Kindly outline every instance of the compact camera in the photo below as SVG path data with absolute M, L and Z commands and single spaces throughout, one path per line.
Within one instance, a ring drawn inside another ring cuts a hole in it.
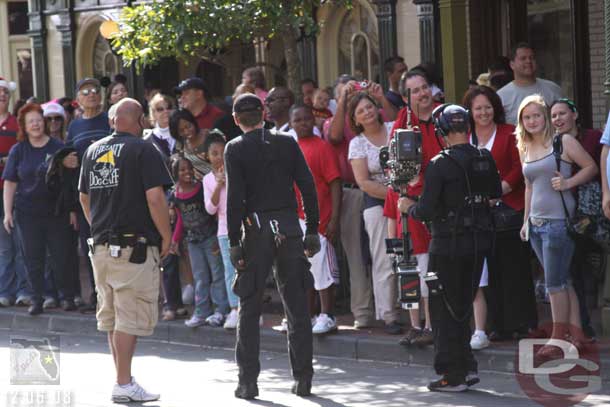
M 358 91 L 364 90 L 370 86 L 369 82 L 365 81 L 359 81 L 361 82 L 357 82 L 354 84 L 354 88 L 357 92 Z

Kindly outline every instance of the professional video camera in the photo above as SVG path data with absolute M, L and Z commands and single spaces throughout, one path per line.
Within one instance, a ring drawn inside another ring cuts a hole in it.
M 388 173 L 390 186 L 403 197 L 407 197 L 407 186 L 419 174 L 422 160 L 422 136 L 419 128 L 411 126 L 410 91 L 407 89 L 407 129 L 396 129 L 388 147 L 383 147 L 380 151 L 380 165 Z M 398 277 L 399 300 L 403 309 L 415 309 L 419 308 L 420 292 L 419 270 L 416 261 L 412 254 L 412 247 L 407 226 L 407 214 L 401 214 L 402 222 L 402 237 L 395 239 L 386 239 L 386 253 L 394 255 L 393 268 Z

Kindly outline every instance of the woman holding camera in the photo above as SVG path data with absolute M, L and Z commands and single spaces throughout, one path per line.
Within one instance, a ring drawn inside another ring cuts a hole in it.
M 485 148 L 491 152 L 499 172 L 502 186 L 502 198 L 494 204 L 493 211 L 497 214 L 496 219 L 497 234 L 493 253 L 486 261 L 474 304 L 475 330 L 470 343 L 473 350 L 483 349 L 489 345 L 489 340 L 485 332 L 487 305 L 483 287 L 487 287 L 491 319 L 491 340 L 500 340 L 527 334 L 529 328 L 535 328 L 537 324 L 537 315 L 530 261 L 531 254 L 529 246 L 521 241 L 519 234 L 524 207 L 524 185 L 522 169 L 514 133 L 515 127 L 505 123 L 505 115 L 501 100 L 494 90 L 486 86 L 476 86 L 467 91 L 463 99 L 463 104 L 471 113 L 472 126 L 479 148 Z M 515 219 L 515 224 L 506 224 L 505 220 Z M 475 137 L 471 137 L 471 142 L 475 142 Z M 514 298 L 521 299 L 516 304 Z
M 380 165 L 379 154 L 381 147 L 388 145 L 390 138 L 393 122 L 384 122 L 380 110 L 378 102 L 383 95 L 381 88 L 378 84 L 373 84 L 368 92 L 359 92 L 351 97 L 348 107 L 348 114 L 353 132 L 358 135 L 350 141 L 348 157 L 358 186 L 364 193 L 364 210 L 363 215 L 365 226 L 369 239 L 369 246 L 372 258 L 372 265 L 373 287 L 377 320 L 381 319 L 385 322 L 386 332 L 390 334 L 402 334 L 402 329 L 398 322 L 398 313 L 396 309 L 397 295 L 396 277 L 393 273 L 390 257 L 386 254 L 385 241 L 387 230 L 387 219 L 383 215 L 383 208 L 387 190 L 385 183 L 385 176 Z

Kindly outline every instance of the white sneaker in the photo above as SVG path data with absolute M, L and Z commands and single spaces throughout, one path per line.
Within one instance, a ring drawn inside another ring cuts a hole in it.
M 45 299 L 43 303 L 43 309 L 50 309 L 57 308 L 57 302 L 54 298 L 50 297 L 45 298 Z
M 15 304 L 15 305 L 20 306 L 27 306 L 32 305 L 32 302 L 30 297 L 24 296 L 20 296 L 16 299 Z
M 158 394 L 153 394 L 148 392 L 137 383 L 132 376 L 132 381 L 130 385 L 123 387 L 115 383 L 112 393 L 111 401 L 118 403 L 139 402 L 145 402 L 158 400 L 161 396 Z
M 286 318 L 283 318 L 280 325 L 280 332 L 284 332 L 284 333 L 288 331 L 288 323 Z
M 205 319 L 205 323 L 213 327 L 218 327 L 222 326 L 224 321 L 224 317 L 221 313 L 217 312 L 215 312 L 215 313 L 209 316 Z
M 312 329 L 312 334 L 322 334 L 337 330 L 337 326 L 335 318 L 330 317 L 326 314 L 323 313 L 318 316 L 315 324 Z
M 183 304 L 188 305 L 192 305 L 194 301 L 194 288 L 192 284 L 188 284 L 183 288 L 182 293 L 182 298 Z
M 225 322 L 223 328 L 226 329 L 236 329 L 238 321 L 238 312 L 236 309 L 232 309 L 230 313 L 226 316 Z
M 193 315 L 192 317 L 185 321 L 185 325 L 192 328 L 204 325 L 206 323 L 206 319 L 202 317 L 197 315 Z
M 75 296 L 74 301 L 75 305 L 78 307 L 80 307 L 85 304 L 83 298 L 79 296 Z
M 471 338 L 470 345 L 472 350 L 480 350 L 485 348 L 489 346 L 490 342 L 486 334 L 484 333 L 480 334 L 477 333 L 473 334 Z
M 9 298 L 5 297 L 0 297 L 0 306 L 3 307 L 10 307 L 11 303 Z

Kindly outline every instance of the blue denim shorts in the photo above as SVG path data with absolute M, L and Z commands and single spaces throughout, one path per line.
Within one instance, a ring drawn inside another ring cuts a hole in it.
M 574 240 L 568 235 L 565 219 L 530 219 L 530 243 L 544 269 L 545 282 L 547 291 L 552 293 L 564 290 L 571 285 L 570 267 L 575 248 Z

